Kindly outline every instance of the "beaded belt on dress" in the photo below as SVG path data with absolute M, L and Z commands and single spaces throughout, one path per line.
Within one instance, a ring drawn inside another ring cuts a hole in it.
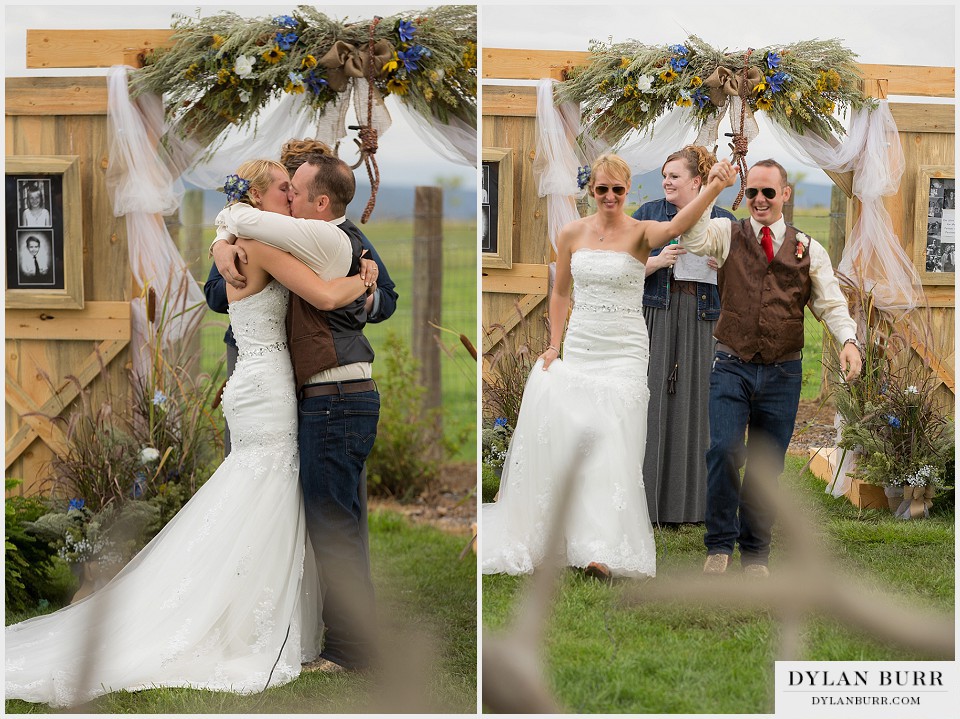
M 285 341 L 281 341 L 268 345 L 249 350 L 245 350 L 238 353 L 238 359 L 260 356 L 269 352 L 275 352 L 285 350 L 287 349 L 287 344 Z
M 618 305 L 596 304 L 585 302 L 575 302 L 573 308 L 593 312 L 611 312 L 634 313 L 642 313 L 642 307 L 630 307 Z

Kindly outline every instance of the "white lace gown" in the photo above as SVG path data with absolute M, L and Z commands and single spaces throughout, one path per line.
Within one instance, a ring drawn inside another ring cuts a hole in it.
M 180 686 L 251 694 L 298 677 L 301 663 L 318 655 L 319 587 L 313 553 L 305 539 L 304 512 L 298 476 L 297 405 L 284 325 L 288 292 L 274 281 L 261 292 L 230 304 L 229 314 L 240 352 L 236 368 L 222 397 L 233 440 L 233 450 L 220 467 L 158 535 L 106 587 L 57 612 L 5 628 L 6 696 L 59 707 L 75 705 L 111 691 Z
M 642 475 L 649 391 L 647 386 L 648 336 L 642 310 L 644 265 L 627 253 L 582 248 L 572 255 L 571 267 L 574 284 L 574 304 L 565 338 L 563 360 L 555 360 L 545 373 L 539 360 L 527 380 L 517 423 L 504 464 L 498 501 L 481 505 L 481 540 L 482 573 L 530 574 L 545 558 L 550 518 L 556 506 L 558 484 L 575 453 L 586 452 L 580 472 L 573 480 L 570 510 L 563 524 L 563 546 L 558 548 L 565 566 L 584 567 L 593 562 L 605 563 L 616 576 L 655 576 L 655 543 L 647 509 Z M 584 449 L 587 438 L 592 440 L 589 451 Z

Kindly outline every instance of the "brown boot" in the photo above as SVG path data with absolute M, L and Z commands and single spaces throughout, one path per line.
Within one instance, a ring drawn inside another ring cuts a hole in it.
M 717 575 L 725 573 L 730 563 L 730 556 L 725 554 L 718 553 L 708 555 L 703 568 L 703 574 Z

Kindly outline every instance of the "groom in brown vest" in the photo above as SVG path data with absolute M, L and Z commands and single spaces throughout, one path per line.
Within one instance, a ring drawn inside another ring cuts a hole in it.
M 746 177 L 745 195 L 750 217 L 744 220 L 708 219 L 708 213 L 682 239 L 687 251 L 717 259 L 721 312 L 714 334 L 717 342 L 709 396 L 710 446 L 706 456 L 708 470 L 705 543 L 708 555 L 703 571 L 708 574 L 725 573 L 735 548 L 739 546 L 744 574 L 757 577 L 769 577 L 768 564 L 774 511 L 764 499 L 760 482 L 774 482 L 776 477 L 754 476 L 750 456 L 760 447 L 773 448 L 773 467 L 779 475 L 794 428 L 802 380 L 802 349 L 804 345 L 804 307 L 808 305 L 841 345 L 840 360 L 847 382 L 859 376 L 862 360 L 856 330 L 825 249 L 819 243 L 785 223 L 781 209 L 792 194 L 784 167 L 770 159 L 753 164 Z M 743 441 L 749 429 L 749 444 Z M 746 465 L 741 482 L 740 469 Z

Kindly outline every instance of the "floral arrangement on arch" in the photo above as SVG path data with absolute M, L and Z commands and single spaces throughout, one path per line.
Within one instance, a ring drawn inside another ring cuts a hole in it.
M 933 326 L 921 313 L 911 318 L 896 318 L 876 307 L 871 294 L 837 273 L 863 339 L 864 361 L 860 378 L 852 383 L 834 380 L 831 387 L 837 410 L 843 421 L 838 446 L 856 456 L 856 466 L 849 474 L 870 484 L 884 487 L 889 497 L 901 498 L 891 502 L 891 509 L 905 518 L 927 515 L 936 493 L 952 487 L 955 434 L 951 408 L 936 392 L 939 379 L 929 364 L 913 353 L 911 335 L 919 336 L 923 345 L 936 351 Z M 833 348 L 832 377 L 840 377 L 837 350 Z
M 300 6 L 291 14 L 250 20 L 230 12 L 200 19 L 175 14 L 173 45 L 146 54 L 143 67 L 130 75 L 132 95 L 149 92 L 164 96 L 168 119 L 176 121 L 182 134 L 210 142 L 230 124 L 242 126 L 254 120 L 264 104 L 285 94 L 302 94 L 319 117 L 348 87 L 352 78 L 368 77 L 382 97 L 393 94 L 423 116 L 444 123 L 454 116 L 476 128 L 476 7 L 465 5 L 446 5 L 424 12 L 351 23 L 334 21 L 310 6 Z
M 816 40 L 731 52 L 713 48 L 696 36 L 691 36 L 682 44 L 652 46 L 633 41 L 612 44 L 590 41 L 590 61 L 569 71 L 567 79 L 557 85 L 557 98 L 561 101 L 571 100 L 581 104 L 585 123 L 592 125 L 594 135 L 613 144 L 633 130 L 648 131 L 659 117 L 675 107 L 690 107 L 701 125 L 725 110 L 730 96 L 743 97 L 750 111 L 766 111 L 774 121 L 800 132 L 811 131 L 826 137 L 831 133 L 844 134 L 843 126 L 834 115 L 849 108 L 859 109 L 872 101 L 862 95 L 862 78 L 854 61 L 855 55 L 835 40 Z

